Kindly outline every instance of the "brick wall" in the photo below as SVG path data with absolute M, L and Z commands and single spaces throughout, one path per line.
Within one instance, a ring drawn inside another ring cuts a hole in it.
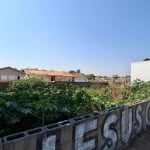
M 5 88 L 9 86 L 9 82 L 0 82 L 0 88 Z

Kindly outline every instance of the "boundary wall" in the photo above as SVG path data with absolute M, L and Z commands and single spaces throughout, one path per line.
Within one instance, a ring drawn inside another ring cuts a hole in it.
M 129 145 L 129 143 L 133 141 L 137 136 L 141 134 L 150 127 L 150 99 L 142 102 L 127 106 L 124 106 L 108 110 L 79 117 L 52 124 L 30 130 L 7 136 L 0 139 L 0 150 L 119 150 L 123 149 Z

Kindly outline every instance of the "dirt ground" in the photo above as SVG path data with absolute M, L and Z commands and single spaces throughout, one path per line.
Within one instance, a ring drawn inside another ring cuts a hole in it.
M 150 150 L 150 129 L 148 130 L 142 135 L 138 137 L 135 141 L 131 143 L 129 147 L 124 150 Z

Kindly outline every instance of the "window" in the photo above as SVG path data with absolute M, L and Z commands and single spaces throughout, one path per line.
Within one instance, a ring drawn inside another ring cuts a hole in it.
M 9 75 L 8 77 L 9 81 L 17 80 L 17 76 L 13 75 Z
M 8 81 L 8 76 L 6 75 L 1 75 L 1 81 Z

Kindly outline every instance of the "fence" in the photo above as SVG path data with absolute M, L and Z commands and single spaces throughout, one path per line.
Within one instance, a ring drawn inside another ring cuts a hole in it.
M 7 136 L 0 139 L 0 150 L 115 150 L 124 148 L 140 134 L 147 129 L 150 125 L 150 100 L 148 100 L 143 102 L 128 106 L 124 106 L 116 108 L 110 110 L 106 110 L 102 112 L 90 114 L 85 116 L 80 117 L 67 120 L 50 125 L 45 126 L 26 131 L 12 135 Z

